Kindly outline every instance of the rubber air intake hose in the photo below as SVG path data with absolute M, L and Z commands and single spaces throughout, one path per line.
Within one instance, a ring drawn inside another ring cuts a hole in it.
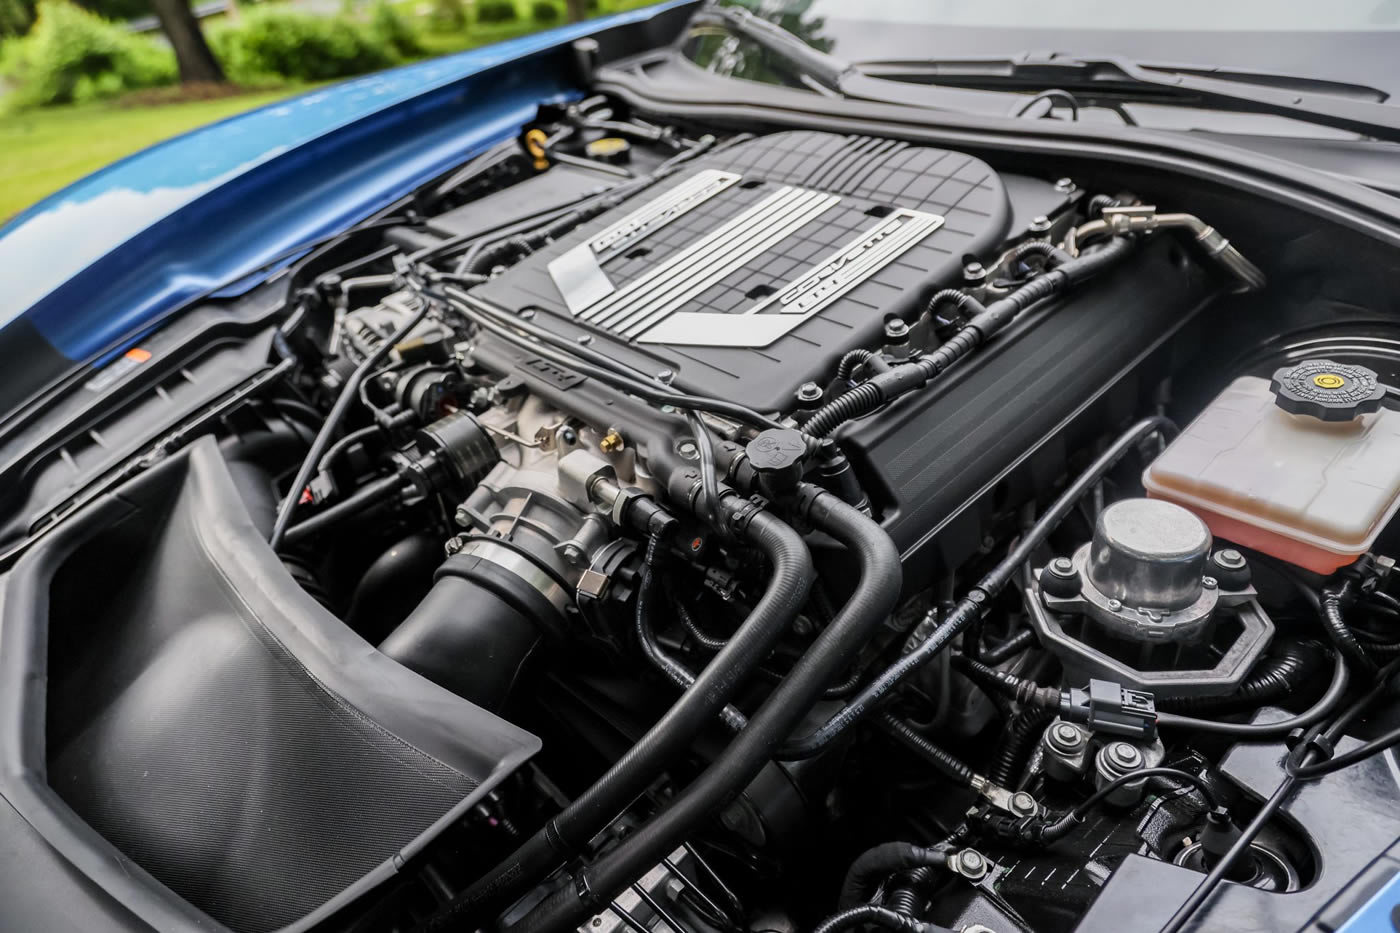
M 835 679 L 891 613 L 897 601 L 902 582 L 899 554 L 887 534 L 867 516 L 828 493 L 804 484 L 797 490 L 802 518 L 844 544 L 859 566 L 861 576 L 846 604 L 731 743 L 708 768 L 649 821 L 577 874 L 573 883 L 555 891 L 508 929 L 518 933 L 574 929 L 664 858 L 745 788 L 772 758 L 785 737 L 790 735 L 828 684 Z
M 1031 305 L 1095 275 L 1122 259 L 1132 249 L 1132 240 L 1125 237 L 1114 237 L 1095 250 L 1072 259 L 1062 259 L 1066 254 L 1057 250 L 1046 254 L 1050 269 L 1017 290 L 980 310 L 955 335 L 933 352 L 914 361 L 878 374 L 818 409 L 803 425 L 803 431 L 814 437 L 825 438 L 847 421 L 872 413 L 886 403 L 921 387 L 991 338 Z
M 517 897 L 527 887 L 581 852 L 590 840 L 653 783 L 659 773 L 689 748 L 697 733 L 718 715 L 741 681 L 757 667 L 779 635 L 790 627 L 805 603 L 815 577 L 807 546 L 792 528 L 767 512 L 753 509 L 751 503 L 731 490 L 721 495 L 718 508 L 723 518 L 742 518 L 736 529 L 742 539 L 765 553 L 772 572 L 767 588 L 751 613 L 697 677 L 692 689 L 687 690 L 635 745 L 598 780 L 501 863 L 433 915 L 422 929 L 439 930 L 454 928 L 470 914 L 488 911 Z
M 1365 651 L 1346 623 L 1343 613 L 1343 605 L 1351 600 L 1352 585 L 1349 580 L 1338 590 L 1323 590 L 1320 608 L 1320 617 L 1327 635 L 1337 649 L 1358 674 L 1374 675 L 1379 668 Z
M 1174 429 L 1173 422 L 1161 416 L 1153 416 L 1136 423 L 1112 443 L 1054 502 L 1017 544 L 949 613 L 924 641 L 870 681 L 846 706 L 810 735 L 785 743 L 778 753 L 779 760 L 798 760 L 812 757 L 825 749 L 855 723 L 874 710 L 883 699 L 910 675 L 932 659 L 981 616 L 988 603 L 1008 585 L 1023 564 L 1078 503 L 1079 499 L 1143 439 L 1157 432 Z

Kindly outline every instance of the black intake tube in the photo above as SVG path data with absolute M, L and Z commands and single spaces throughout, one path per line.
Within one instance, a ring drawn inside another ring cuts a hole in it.
M 1161 416 L 1152 416 L 1136 423 L 1095 460 L 1087 470 L 1071 483 L 1019 542 L 954 608 L 923 642 L 869 682 L 846 706 L 810 735 L 786 742 L 778 752 L 779 760 L 799 760 L 813 757 L 829 746 L 850 727 L 869 713 L 908 676 L 930 661 L 980 616 L 987 605 L 1014 577 L 1021 566 L 1073 509 L 1081 497 L 1090 489 L 1140 441 L 1152 434 L 1175 428 L 1171 421 Z
M 696 734 L 719 714 L 742 680 L 754 671 L 778 636 L 790 626 L 805 603 L 815 576 L 805 542 L 785 523 L 763 511 L 751 512 L 748 501 L 730 491 L 718 502 L 721 517 L 748 516 L 740 536 L 766 554 L 773 572 L 767 589 L 745 621 L 697 677 L 694 683 L 647 733 L 595 783 L 501 863 L 442 908 L 423 926 L 427 931 L 455 928 L 470 915 L 485 912 L 519 896 L 524 889 L 578 854 L 596 834 L 632 803 L 671 762 L 688 750 Z
M 892 611 L 898 599 L 902 581 L 900 557 L 889 536 L 867 516 L 830 494 L 804 484 L 799 490 L 799 507 L 809 522 L 845 545 L 860 567 L 860 579 L 847 603 L 725 750 L 692 784 L 670 801 L 655 817 L 575 876 L 573 883 L 555 891 L 510 928 L 517 933 L 570 930 L 578 926 L 664 857 L 743 790 L 774 756 L 780 744 Z

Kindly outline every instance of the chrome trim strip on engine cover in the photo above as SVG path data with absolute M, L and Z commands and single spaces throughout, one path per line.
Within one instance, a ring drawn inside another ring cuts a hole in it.
M 601 267 L 603 263 L 625 252 L 635 244 L 741 180 L 742 176 L 736 173 L 710 169 L 697 173 L 661 196 L 650 201 L 581 244 L 569 250 L 549 263 L 548 271 L 571 313 L 576 314 L 612 293 L 616 289 Z
M 754 257 L 778 243 L 840 201 L 836 195 L 784 186 L 611 296 L 577 315 L 578 319 L 630 339 L 636 337 Z
M 641 333 L 635 326 L 624 333 L 637 339 L 637 343 L 752 348 L 767 346 L 822 310 L 944 223 L 944 216 L 902 208 L 894 211 L 774 294 L 761 300 L 741 313 L 729 314 L 678 311 L 665 316 L 650 316 L 646 323 L 655 325 Z

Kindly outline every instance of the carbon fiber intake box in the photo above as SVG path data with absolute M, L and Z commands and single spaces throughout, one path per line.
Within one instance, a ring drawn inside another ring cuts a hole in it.
M 676 385 L 690 392 L 734 400 L 762 410 L 790 409 L 796 387 L 829 374 L 842 354 L 855 347 L 877 345 L 888 316 L 912 317 L 933 290 L 959 281 L 965 256 L 986 257 L 1034 215 L 1053 213 L 1065 200 L 1050 184 L 1026 178 L 1005 179 L 983 162 L 968 155 L 889 140 L 799 131 L 759 137 L 703 157 L 474 290 L 476 297 L 511 313 L 534 312 L 534 323 L 591 344 L 648 373 L 671 372 Z

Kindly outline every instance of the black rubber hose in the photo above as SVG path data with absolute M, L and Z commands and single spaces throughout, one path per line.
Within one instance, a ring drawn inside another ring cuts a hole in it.
M 1034 631 L 1030 629 L 1023 629 L 1005 641 L 982 650 L 980 660 L 989 665 L 994 665 L 1002 662 L 1022 652 L 1038 645 L 1038 641 Z
M 948 855 L 946 849 L 920 846 L 903 842 L 889 842 L 874 847 L 864 852 L 852 862 L 843 880 L 838 899 L 838 909 L 846 909 L 870 900 L 880 882 L 891 874 L 920 867 L 942 868 L 947 865 Z
M 843 911 L 825 920 L 815 928 L 814 933 L 836 933 L 863 925 L 874 926 L 906 933 L 948 933 L 947 928 L 921 921 L 881 906 L 870 904 L 863 904 Z
M 836 378 L 840 382 L 849 382 L 858 368 L 873 356 L 873 351 L 863 348 L 856 348 L 845 353 L 841 358 L 838 364 Z
M 987 777 L 994 783 L 1004 787 L 1013 787 L 1025 766 L 1036 743 L 1055 714 L 1052 710 L 1038 708 L 1024 708 L 1012 717 L 1003 731 L 987 771 Z
M 1374 675 L 1378 668 L 1347 625 L 1343 613 L 1342 604 L 1350 600 L 1353 584 L 1348 580 L 1340 589 L 1323 591 L 1320 607 L 1320 617 L 1329 640 L 1354 668 L 1359 675 Z
M 282 547 L 288 547 L 297 544 L 336 525 L 349 517 L 370 512 L 398 497 L 406 484 L 403 478 L 396 474 L 382 478 L 362 487 L 341 502 L 337 503 L 285 530 L 282 539 Z
M 684 604 L 677 600 L 673 605 L 678 618 L 682 626 L 700 646 L 712 652 L 722 649 L 727 643 L 727 639 L 712 636 L 699 626 L 690 611 Z
M 933 870 L 926 866 L 903 873 L 885 897 L 885 906 L 905 916 L 915 917 L 923 912 L 927 902 L 920 889 L 933 877 Z
M 932 659 L 981 615 L 987 605 L 1014 577 L 1020 567 L 1075 507 L 1079 499 L 1142 440 L 1151 434 L 1174 429 L 1173 422 L 1162 416 L 1153 416 L 1138 422 L 1117 438 L 1060 496 L 1024 535 L 1012 550 L 952 609 L 923 642 L 875 677 L 841 710 L 809 736 L 786 742 L 777 755 L 782 761 L 811 758 L 828 746 L 847 729 L 870 712 L 907 677 Z
M 1288 697 L 1304 687 L 1320 669 L 1325 655 L 1313 644 L 1298 642 L 1287 643 L 1276 655 L 1263 659 L 1249 677 L 1233 693 L 1223 696 L 1177 697 L 1165 696 L 1156 698 L 1157 710 L 1191 714 L 1236 712 L 1256 709 Z
M 936 350 L 912 362 L 876 375 L 818 409 L 803 425 L 803 431 L 814 437 L 825 438 L 847 421 L 870 414 L 892 399 L 920 388 L 996 334 L 1027 307 L 1099 272 L 1121 259 L 1132 248 L 1132 241 L 1123 237 L 1114 237 L 1095 250 L 1065 261 L 979 311 L 961 330 Z
M 860 568 L 860 578 L 846 604 L 732 742 L 706 770 L 649 821 L 576 875 L 573 883 L 552 893 L 510 928 L 518 933 L 567 930 L 577 927 L 692 834 L 747 786 L 773 757 L 780 743 L 800 723 L 824 688 L 842 670 L 890 615 L 898 599 L 902 584 L 900 556 L 887 534 L 868 517 L 829 493 L 804 484 L 799 487 L 798 504 L 802 519 L 844 544 Z
M 697 678 L 685 665 L 670 656 L 658 642 L 651 623 L 659 580 L 660 558 L 664 543 L 662 535 L 652 535 L 649 539 L 644 558 L 635 611 L 635 633 L 644 655 L 651 664 L 683 691 L 690 690 Z M 720 712 L 720 718 L 731 730 L 738 731 L 746 726 L 747 720 L 738 709 L 727 703 Z
M 382 429 L 375 423 L 348 433 L 329 447 L 318 463 L 317 469 L 323 473 L 354 444 L 363 442 L 380 433 Z
M 599 779 L 511 855 L 433 915 L 423 927 L 429 931 L 456 927 L 468 913 L 483 911 L 518 897 L 523 890 L 579 853 L 594 836 L 637 798 L 666 766 L 689 749 L 696 734 L 720 712 L 738 683 L 756 667 L 779 635 L 789 627 L 805 603 L 815 575 L 805 542 L 786 524 L 764 511 L 753 512 L 741 536 L 766 554 L 772 573 L 765 593 L 722 650 L 703 668 L 692 688 L 686 691 L 650 730 Z M 748 507 L 747 500 L 732 493 L 720 499 L 721 515 L 735 515 Z M 650 863 L 654 864 L 673 849 L 668 849 Z M 753 722 L 740 735 L 753 733 Z
M 298 470 L 286 496 L 280 505 L 269 542 L 274 552 L 280 548 L 293 513 L 311 476 L 330 445 L 334 435 L 350 406 L 357 399 L 359 386 L 372 370 L 423 320 L 432 304 L 424 300 L 416 311 L 387 339 L 381 342 L 352 373 L 343 385 L 322 426 Z
M 959 785 L 968 787 L 972 785 L 974 773 L 970 767 L 953 755 L 923 736 L 906 723 L 887 712 L 880 715 L 879 722 L 884 730 L 901 744 L 912 751 L 945 777 Z

